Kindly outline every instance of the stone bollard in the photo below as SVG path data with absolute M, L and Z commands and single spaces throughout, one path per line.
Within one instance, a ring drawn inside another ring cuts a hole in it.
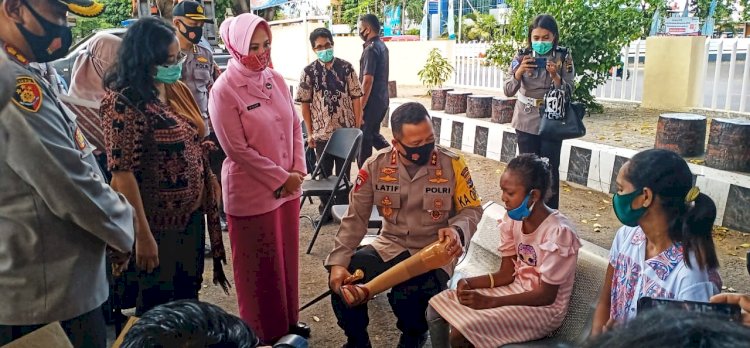
M 431 90 L 431 110 L 439 111 L 445 109 L 446 101 L 446 97 L 448 92 L 454 90 L 451 88 L 438 88 Z
M 499 123 L 502 124 L 511 122 L 517 100 L 516 98 L 496 97 L 492 99 L 492 111 L 491 122 Z
M 493 97 L 488 95 L 471 95 L 467 97 L 467 107 L 466 116 L 470 118 L 487 118 L 491 117 L 492 113 L 492 101 Z
M 452 91 L 447 93 L 445 109 L 445 114 L 456 114 L 465 113 L 467 108 L 467 97 L 472 94 L 469 92 L 456 91 Z
M 397 85 L 396 81 L 389 81 L 388 84 L 388 90 L 389 98 L 397 98 Z
M 714 118 L 711 122 L 705 161 L 706 165 L 717 169 L 733 171 L 750 172 L 750 120 Z
M 684 157 L 693 157 L 702 155 L 704 152 L 704 148 L 706 132 L 706 117 L 701 115 L 681 113 L 668 113 L 666 114 L 661 114 L 658 121 L 655 144 L 655 148 L 671 150 Z

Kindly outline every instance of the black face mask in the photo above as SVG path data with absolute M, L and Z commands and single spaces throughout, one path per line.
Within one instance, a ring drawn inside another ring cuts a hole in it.
M 33 33 L 20 24 L 15 24 L 23 36 L 30 48 L 35 58 L 34 61 L 42 63 L 52 61 L 60 58 L 67 54 L 72 43 L 72 31 L 68 26 L 54 24 L 43 17 L 24 1 L 22 1 L 32 14 L 44 30 L 44 34 L 40 36 Z
M 401 155 L 405 158 L 418 166 L 422 166 L 428 163 L 431 154 L 434 149 L 435 143 L 433 142 L 425 144 L 421 146 L 415 147 L 409 147 L 405 145 L 399 141 L 406 153 Z
M 189 26 L 180 20 L 178 20 L 185 28 L 186 32 L 179 31 L 181 35 L 189 41 L 194 44 L 198 44 L 201 40 L 203 32 L 202 26 Z M 194 34 L 194 38 L 189 38 L 191 33 Z
M 368 37 L 369 36 L 365 34 L 366 29 L 363 30 L 358 32 L 359 36 L 363 41 L 367 41 Z

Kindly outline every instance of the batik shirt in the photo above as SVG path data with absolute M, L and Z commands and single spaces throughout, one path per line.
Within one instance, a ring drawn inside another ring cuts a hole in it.
M 303 70 L 295 101 L 303 103 L 310 103 L 313 133 L 312 138 L 318 141 L 325 141 L 329 140 L 334 131 L 340 128 L 349 128 L 355 126 L 355 117 L 353 105 L 353 100 L 361 97 L 363 93 L 355 71 L 350 63 L 335 57 L 330 69 L 326 68 L 318 59 Z
M 646 260 L 646 237 L 641 227 L 629 227 L 623 226 L 617 233 L 610 252 L 610 263 L 614 270 L 611 293 L 610 317 L 616 321 L 622 323 L 634 318 L 637 312 L 637 303 L 640 298 L 645 297 L 707 302 L 711 296 L 719 292 L 720 282 L 718 274 L 715 270 L 701 270 L 694 256 L 690 255 L 691 269 L 684 262 L 685 255 L 681 243 L 675 243 L 658 255 L 650 259 Z

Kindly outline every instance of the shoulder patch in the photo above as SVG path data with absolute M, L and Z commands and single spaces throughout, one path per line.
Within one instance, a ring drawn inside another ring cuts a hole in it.
M 36 112 L 41 108 L 43 97 L 43 93 L 41 87 L 33 77 L 27 75 L 17 76 L 13 102 L 18 106 L 24 110 L 32 112 Z
M 461 156 L 459 154 L 447 148 L 440 145 L 436 145 L 436 148 L 443 154 L 453 159 L 457 159 Z
M 362 170 L 361 168 L 357 176 L 354 189 L 354 192 L 358 192 L 361 187 L 366 183 L 369 177 L 369 173 L 363 168 Z

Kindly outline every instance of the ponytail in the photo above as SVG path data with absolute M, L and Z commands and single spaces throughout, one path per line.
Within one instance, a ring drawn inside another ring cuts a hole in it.
M 693 176 L 685 160 L 675 153 L 671 151 L 660 149 L 650 149 L 639 153 L 631 158 L 628 170 L 625 174 L 627 180 L 636 187 L 644 188 L 648 187 L 659 197 L 660 205 L 665 214 L 668 218 L 669 236 L 673 241 L 682 243 L 685 256 L 684 261 L 689 268 L 693 267 L 690 262 L 691 256 L 695 257 L 699 269 L 710 270 L 718 268 L 719 264 L 712 237 L 713 224 L 717 214 L 715 205 L 712 199 L 693 186 Z
M 712 199 L 701 192 L 694 201 L 690 202 L 687 210 L 681 219 L 682 223 L 680 227 L 681 240 L 686 253 L 694 255 L 700 269 L 715 269 L 719 267 L 719 262 L 716 253 L 714 243 L 712 237 L 713 224 L 716 217 L 716 207 Z M 688 267 L 692 268 L 689 256 L 683 259 Z

